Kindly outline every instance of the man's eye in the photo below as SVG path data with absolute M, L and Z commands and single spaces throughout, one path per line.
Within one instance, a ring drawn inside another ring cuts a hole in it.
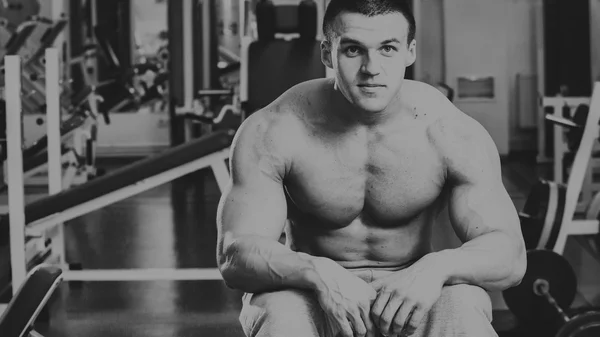
M 382 49 L 385 53 L 391 53 L 397 50 L 396 49 L 396 48 L 392 46 L 383 46 Z
M 352 46 L 351 47 L 347 47 L 345 50 L 345 53 L 349 55 L 356 55 L 360 52 L 359 48 Z

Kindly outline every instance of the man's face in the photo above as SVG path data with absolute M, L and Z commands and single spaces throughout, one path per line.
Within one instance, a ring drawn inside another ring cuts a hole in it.
M 363 110 L 371 112 L 379 112 L 385 109 L 396 95 L 404 78 L 406 67 L 411 65 L 415 59 L 415 40 L 407 46 L 407 38 L 409 26 L 405 17 L 400 13 L 395 13 L 369 17 L 353 13 L 341 13 L 337 18 L 334 27 L 334 38 L 329 43 L 324 42 L 322 46 L 322 55 L 323 63 L 334 70 L 339 89 L 350 102 Z

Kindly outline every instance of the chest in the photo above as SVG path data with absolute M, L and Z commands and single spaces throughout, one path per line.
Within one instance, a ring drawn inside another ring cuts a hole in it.
M 396 224 L 416 216 L 436 201 L 442 189 L 444 172 L 439 156 L 424 134 L 417 132 L 407 132 L 397 135 L 366 138 L 360 137 L 308 140 L 294 160 L 293 168 L 287 184 L 288 195 L 300 213 L 312 214 L 333 224 L 341 225 L 348 224 L 361 215 L 366 215 L 380 224 Z

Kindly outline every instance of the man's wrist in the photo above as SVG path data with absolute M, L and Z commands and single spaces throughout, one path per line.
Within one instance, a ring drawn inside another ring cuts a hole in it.
M 453 272 L 454 262 L 452 258 L 453 252 L 451 249 L 426 254 L 423 258 L 423 262 L 427 264 L 429 269 L 433 270 L 443 283 L 446 284 L 450 282 L 452 278 Z
M 310 255 L 303 253 L 298 253 L 307 263 L 308 267 L 303 269 L 302 273 L 302 277 L 305 288 L 307 288 L 316 292 L 320 291 L 323 287 L 323 282 L 320 275 L 318 263 L 319 264 L 323 263 L 324 258 Z

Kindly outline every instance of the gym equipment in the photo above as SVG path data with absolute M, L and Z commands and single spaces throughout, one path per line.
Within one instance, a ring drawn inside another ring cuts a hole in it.
M 256 21 L 258 32 L 258 39 L 254 42 L 252 37 L 246 34 L 242 35 L 241 48 L 240 97 L 244 119 L 257 110 L 266 106 L 290 88 L 295 85 L 308 80 L 326 77 L 326 70 L 321 60 L 320 42 L 316 37 L 316 29 L 307 25 L 316 22 L 316 6 L 313 1 L 302 1 L 300 5 L 274 5 L 272 1 L 262 0 L 256 4 Z M 243 11 L 245 6 L 240 6 Z
M 47 169 L 47 163 L 45 151 L 50 147 L 58 148 L 57 157 L 62 158 L 61 163 L 66 169 L 63 178 L 63 188 L 67 188 L 73 184 L 78 184 L 86 181 L 97 174 L 94 164 L 94 146 L 97 115 L 94 94 L 91 88 L 83 88 L 79 94 L 72 99 L 72 103 L 68 107 L 62 104 L 63 112 L 68 109 L 72 115 L 61 123 L 59 113 L 55 116 L 49 116 L 45 119 L 49 126 L 54 123 L 60 123 L 60 140 L 57 144 L 48 144 L 48 136 L 44 135 L 31 145 L 23 150 L 25 177 L 28 185 L 48 185 L 48 178 L 38 175 Z M 51 83 L 54 78 L 58 79 L 59 60 L 57 49 L 47 49 L 47 56 L 52 58 L 57 62 L 51 62 L 45 66 L 47 74 L 43 77 Z M 49 101 L 59 97 L 58 86 L 45 84 L 49 88 L 45 93 L 45 101 Z M 29 115 L 24 119 L 25 129 L 31 129 L 31 119 L 35 119 L 38 125 L 44 124 L 43 115 Z M 7 181 L 8 177 L 7 170 L 6 153 L 4 150 L 1 158 L 4 163 L 4 177 L 3 181 Z M 1 145 L 6 149 L 6 140 L 4 136 Z M 47 76 L 48 72 L 54 72 L 51 76 Z M 6 118 L 2 112 L 2 119 Z
M 553 157 L 553 180 L 559 183 L 565 182 L 568 175 L 567 168 L 572 160 L 570 153 L 575 152 L 579 132 L 575 126 L 568 121 L 574 121 L 576 115 L 578 120 L 577 124 L 581 124 L 579 118 L 586 115 L 581 111 L 590 106 L 590 97 L 542 97 L 542 107 L 546 111 L 542 120 L 538 124 L 543 123 L 546 129 L 548 125 L 552 125 L 552 129 L 544 132 L 552 131 L 552 134 L 542 136 L 552 139 Z M 577 205 L 577 211 L 580 212 L 584 210 L 591 199 L 591 192 L 584 189 L 583 194 Z M 600 149 L 600 144 L 594 144 L 593 151 L 596 152 Z
M 16 26 L 36 15 L 40 13 L 40 6 L 39 1 L 35 0 L 4 0 L 0 2 L 0 17 L 1 17 L 7 20 L 12 24 Z
M 23 337 L 27 336 L 36 337 L 41 335 L 34 330 L 34 325 L 42 310 L 62 281 L 62 270 L 55 267 L 44 265 L 39 265 L 30 271 L 22 284 L 20 284 L 17 291 L 0 317 L 0 336 L 7 337 Z
M 521 284 L 503 291 L 503 297 L 510 310 L 522 323 L 539 325 L 550 330 L 557 329 L 556 337 L 569 337 L 600 336 L 600 311 L 594 310 L 585 310 L 581 313 L 571 317 L 567 313 L 575 297 L 577 289 L 577 281 L 575 272 L 566 259 L 560 255 L 548 250 L 528 250 L 527 255 L 527 270 Z M 559 323 L 554 328 L 551 323 Z
M 577 202 L 581 191 L 591 154 L 599 134 L 600 108 L 600 82 L 595 85 L 588 115 L 584 124 L 583 131 L 574 158 L 567 184 L 542 180 L 534 185 L 520 214 L 522 231 L 527 249 L 548 249 L 560 254 L 563 252 L 567 237 L 571 235 L 593 235 L 599 232 L 599 221 L 595 219 L 574 220 Z M 575 123 L 573 121 L 549 116 L 549 120 L 559 121 L 562 125 Z M 556 125 L 556 129 L 562 130 L 562 126 Z
M 89 280 L 165 280 L 222 279 L 217 269 L 145 269 L 123 270 L 70 270 L 64 259 L 64 239 L 61 226 L 64 222 L 173 180 L 192 172 L 211 167 L 219 187 L 222 191 L 230 178 L 225 162 L 229 157 L 229 147 L 235 134 L 234 130 L 221 130 L 173 148 L 159 155 L 138 161 L 133 164 L 67 190 L 60 191 L 60 176 L 51 180 L 51 195 L 27 204 L 24 201 L 22 169 L 22 153 L 19 146 L 20 132 L 19 122 L 20 112 L 19 95 L 10 95 L 19 90 L 17 81 L 7 87 L 7 123 L 9 174 L 9 215 L 1 218 L 0 227 L 10 226 L 10 240 L 12 279 L 13 284 L 19 284 L 24 280 L 27 270 L 27 262 L 25 256 L 25 247 L 26 237 L 42 237 L 59 226 L 57 238 L 53 240 L 53 253 L 46 261 L 59 261 L 55 264 L 64 270 L 64 279 L 80 281 Z M 18 56 L 6 56 L 7 78 L 18 77 L 20 66 Z M 50 176 L 54 177 L 58 168 L 50 165 Z M 59 137 L 55 131 L 53 137 Z

